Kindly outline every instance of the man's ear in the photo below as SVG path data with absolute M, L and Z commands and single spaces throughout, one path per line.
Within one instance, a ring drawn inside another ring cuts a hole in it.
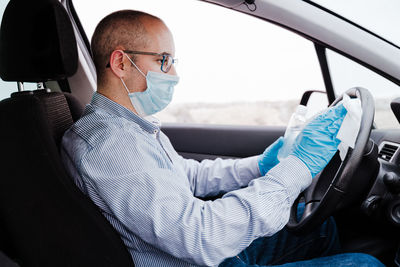
M 110 68 L 113 73 L 119 78 L 123 78 L 125 74 L 126 65 L 125 67 L 124 65 L 124 52 L 121 50 L 115 50 L 111 53 L 109 63 L 110 61 Z

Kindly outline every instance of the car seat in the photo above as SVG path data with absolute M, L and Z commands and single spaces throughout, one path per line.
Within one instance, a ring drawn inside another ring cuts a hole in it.
M 16 92 L 0 102 L 0 121 L 1 125 L 0 138 L 1 149 L 0 188 L 0 250 L 21 266 L 134 266 L 132 259 L 119 235 L 102 215 L 98 208 L 75 185 L 64 169 L 59 154 L 59 145 L 63 134 L 79 116 L 82 106 L 69 94 L 41 89 L 42 90 Z M 44 82 L 52 80 L 57 81 L 68 78 L 76 72 L 78 59 L 77 46 L 72 25 L 64 7 L 56 0 L 10 0 L 4 13 L 0 33 L 0 76 L 4 81 L 27 82 Z M 72 116 L 69 107 L 73 107 Z

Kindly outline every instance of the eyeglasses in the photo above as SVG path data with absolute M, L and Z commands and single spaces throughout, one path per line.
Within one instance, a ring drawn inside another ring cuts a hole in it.
M 149 55 L 162 57 L 161 66 L 161 71 L 165 73 L 166 73 L 171 69 L 172 65 L 177 63 L 178 61 L 178 60 L 173 58 L 171 55 L 167 54 L 165 54 L 150 52 L 135 51 L 129 50 L 123 50 L 123 52 L 128 54 L 132 54 Z M 108 63 L 106 67 L 110 67 L 110 63 Z

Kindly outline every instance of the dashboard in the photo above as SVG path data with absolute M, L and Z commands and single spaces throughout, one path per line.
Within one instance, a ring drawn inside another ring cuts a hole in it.
M 400 226 L 400 130 L 381 130 L 373 129 L 370 137 L 374 143 L 378 146 L 378 155 L 379 169 L 377 172 L 375 181 L 362 205 L 362 210 L 368 215 L 379 218 L 384 218 L 396 226 Z

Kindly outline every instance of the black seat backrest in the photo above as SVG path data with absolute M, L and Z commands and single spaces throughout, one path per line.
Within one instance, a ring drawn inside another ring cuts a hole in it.
M 17 264 L 8 257 L 2 252 L 0 250 L 0 266 L 5 267 L 18 267 L 19 265 Z
M 0 250 L 22 266 L 134 266 L 130 255 L 119 236 L 95 205 L 79 190 L 68 176 L 60 159 L 58 146 L 64 132 L 79 115 L 79 106 L 73 117 L 67 105 L 77 104 L 73 97 L 59 93 L 49 93 L 44 90 L 14 93 L 10 98 L 0 101 L 0 222 Z M 62 79 L 66 78 L 75 72 L 77 65 L 76 45 L 71 23 L 62 5 L 57 0 L 39 0 L 33 1 L 11 0 L 4 15 L 0 32 L 0 76 L 6 81 L 29 81 L 33 82 Z M 49 39 L 70 39 L 72 46 L 61 45 L 57 42 L 52 44 L 46 44 L 46 51 L 35 51 L 42 49 L 34 38 L 53 34 L 60 35 Z M 19 28 L 18 34 L 24 36 L 25 52 L 18 51 L 20 38 L 8 33 L 14 29 Z M 25 29 L 15 24 L 35 24 L 33 21 L 40 16 L 45 23 L 38 23 L 35 27 L 28 25 Z M 45 65 L 42 61 L 36 65 L 32 63 L 40 52 L 44 55 Z M 29 62 L 19 71 L 14 65 L 22 65 L 24 61 Z M 16 56 L 11 60 L 2 56 L 9 54 Z M 75 56 L 68 57 L 69 63 L 65 63 L 64 54 Z M 21 12 L 28 17 L 20 17 Z M 29 16 L 25 10 L 31 10 Z
M 64 93 L 64 95 L 66 98 L 71 114 L 72 118 L 74 122 L 78 120 L 81 116 L 83 112 L 84 108 L 84 107 L 78 99 L 71 94 L 69 93 Z
M 46 101 L 58 102 L 64 98 L 63 93 L 53 93 L 45 96 L 46 100 L 41 99 L 43 95 L 26 94 L 13 96 L 0 102 L 0 121 L 3 128 L 0 132 L 1 152 L 0 205 L 0 248 L 23 266 L 132 266 L 131 258 L 118 235 L 90 200 L 80 192 L 67 175 L 60 160 L 56 142 L 65 126 L 64 122 L 72 125 L 72 118 L 64 115 L 62 119 L 48 120 L 48 114 L 68 111 L 57 105 L 56 110 L 49 110 Z

